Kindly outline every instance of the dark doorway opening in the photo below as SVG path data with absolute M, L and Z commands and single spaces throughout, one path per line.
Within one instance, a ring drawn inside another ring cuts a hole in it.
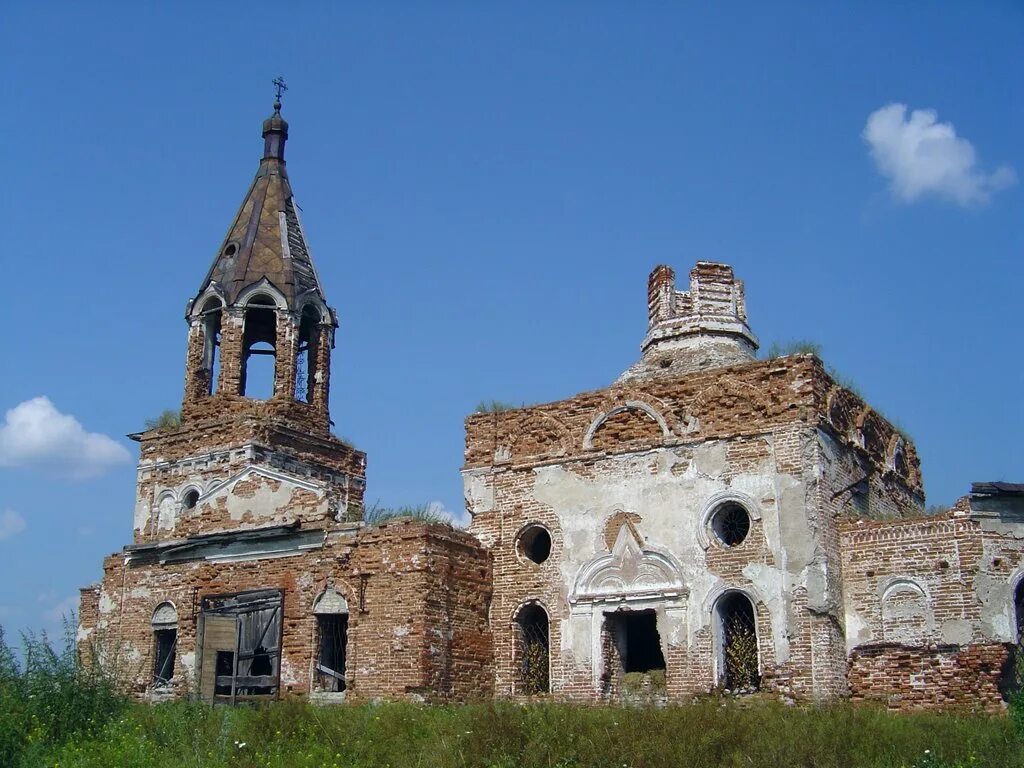
M 347 638 L 347 614 L 327 614 L 317 616 L 319 640 L 319 652 L 317 664 L 317 673 L 320 690 L 331 692 L 340 692 L 345 690 L 345 661 Z
M 622 670 L 626 673 L 664 670 L 666 666 L 657 625 L 655 610 L 642 610 L 640 611 L 624 611 L 606 615 L 606 626 L 616 650 Z
M 547 613 L 541 605 L 531 604 L 521 609 L 517 618 L 518 633 L 518 642 L 520 654 L 520 677 L 519 692 L 528 695 L 548 693 L 550 689 L 549 656 L 549 622 Z
M 215 695 L 231 696 L 232 692 L 232 680 L 235 672 L 234 663 L 235 652 L 227 651 L 216 651 L 216 676 Z

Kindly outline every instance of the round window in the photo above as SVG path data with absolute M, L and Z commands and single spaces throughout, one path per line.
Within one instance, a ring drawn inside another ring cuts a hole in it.
M 717 539 L 724 545 L 728 547 L 736 546 L 742 543 L 749 533 L 751 524 L 749 515 L 746 509 L 738 503 L 732 502 L 726 502 L 717 508 L 710 519 L 710 526 Z
M 523 529 L 517 540 L 517 551 L 520 556 L 538 564 L 545 562 L 550 554 L 552 543 L 549 531 L 540 524 L 532 524 Z
M 189 510 L 195 508 L 199 497 L 199 493 L 196 489 L 191 489 L 183 496 L 183 509 Z

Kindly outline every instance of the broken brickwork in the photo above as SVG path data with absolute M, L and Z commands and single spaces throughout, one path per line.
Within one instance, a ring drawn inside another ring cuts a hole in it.
M 120 664 L 130 673 L 133 694 L 186 695 L 197 691 L 202 625 L 200 606 L 204 598 L 259 589 L 283 590 L 283 633 L 280 695 L 316 693 L 317 627 L 313 604 L 329 589 L 347 602 L 348 630 L 345 675 L 347 697 L 364 698 L 412 695 L 429 699 L 486 697 L 491 694 L 489 633 L 487 623 L 490 576 L 488 557 L 470 536 L 442 525 L 398 521 L 371 528 L 348 525 L 310 539 L 295 527 L 248 542 L 243 553 L 228 539 L 211 544 L 206 536 L 170 547 L 142 546 L 106 558 L 102 583 L 83 590 L 80 643 L 120 654 Z M 176 610 L 178 670 L 169 686 L 153 686 L 153 610 L 168 602 Z
M 366 455 L 332 434 L 329 413 L 330 355 L 337 323 L 313 267 L 282 156 L 288 129 L 278 111 L 264 123 L 265 152 L 254 181 L 200 289 L 187 308 L 188 337 L 181 422 L 131 436 L 140 443 L 133 543 L 105 560 L 102 581 L 82 590 L 78 639 L 85 658 L 107 660 L 127 674 L 127 685 L 137 696 L 153 699 L 193 695 L 216 703 L 305 694 L 328 700 L 405 696 L 427 699 L 480 698 L 493 692 L 488 606 L 490 599 L 490 556 L 471 535 L 443 525 L 400 520 L 373 527 L 362 524 Z M 257 376 L 264 375 L 264 396 L 254 395 Z
M 1006 644 L 992 643 L 964 645 L 904 645 L 896 643 L 881 643 L 857 647 L 851 654 L 849 674 L 852 700 L 856 702 L 881 702 L 893 710 L 936 709 L 976 710 L 997 713 L 1004 710 L 1005 703 L 1001 688 L 1009 653 Z
M 657 266 L 647 282 L 648 325 L 638 361 L 609 386 L 560 401 L 468 417 L 463 472 L 470 531 L 408 520 L 367 527 L 363 522 L 367 456 L 333 434 L 328 403 L 337 320 L 317 276 L 283 159 L 288 127 L 277 106 L 263 126 L 264 152 L 255 179 L 198 291 L 188 303 L 184 394 L 180 422 L 131 436 L 140 443 L 133 543 L 105 559 L 103 581 L 82 590 L 78 641 L 89 657 L 117 661 L 136 695 L 151 699 L 191 695 L 216 703 L 304 694 L 323 701 L 400 696 L 432 700 L 541 695 L 584 701 L 683 701 L 707 691 L 768 691 L 788 699 L 880 700 L 892 708 L 963 706 L 996 711 L 1006 690 L 1006 662 L 1024 631 L 1024 486 L 984 482 L 944 515 L 925 516 L 921 466 L 912 442 L 853 391 L 837 383 L 814 354 L 757 360 L 758 342 L 748 323 L 744 287 L 728 265 L 698 261 L 681 291 L 670 266 Z
M 974 575 L 965 590 L 963 571 L 928 560 L 940 615 L 949 595 L 948 633 L 918 637 L 903 629 L 899 654 L 880 651 L 867 626 L 897 620 L 879 598 L 880 566 L 865 583 L 850 568 L 860 557 L 884 560 L 887 577 L 902 578 L 927 564 L 917 561 L 913 531 L 943 523 L 925 520 L 921 467 L 913 443 L 855 393 L 837 383 L 813 354 L 755 361 L 756 341 L 747 324 L 743 286 L 726 266 L 700 262 L 691 272 L 688 292 L 676 291 L 672 269 L 657 267 L 648 285 L 649 326 L 640 361 L 609 387 L 556 402 L 502 412 L 474 414 L 466 420 L 465 489 L 473 532 L 492 553 L 494 582 L 491 624 L 494 640 L 496 693 L 520 694 L 522 667 L 515 618 L 525 605 L 542 604 L 550 616 L 551 690 L 557 696 L 587 700 L 618 697 L 625 668 L 620 649 L 610 646 L 609 624 L 628 612 L 654 611 L 665 664 L 666 698 L 676 700 L 727 686 L 735 657 L 755 650 L 760 688 L 794 698 L 895 696 L 902 706 L 945 706 L 958 698 L 948 690 L 951 669 L 974 676 L 970 685 L 984 707 L 999 698 L 988 663 L 1012 640 L 1013 585 L 1021 572 L 1024 526 L 997 514 L 986 524 L 969 508 L 960 524 L 933 536 L 935 546 L 959 549 L 963 568 Z M 538 525 L 551 532 L 550 556 L 540 563 L 523 556 L 519 541 Z M 927 678 L 930 695 L 901 695 L 905 679 Z M 744 599 L 755 630 L 747 640 L 733 607 Z M 921 668 L 908 674 L 868 674 L 872 663 Z M 975 616 L 971 634 L 963 633 L 964 614 Z M 997 619 L 985 622 L 986 602 Z

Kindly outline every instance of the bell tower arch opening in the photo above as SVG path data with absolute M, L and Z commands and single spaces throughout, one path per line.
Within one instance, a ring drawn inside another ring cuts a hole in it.
M 265 400 L 273 397 L 277 358 L 277 314 L 274 301 L 269 297 L 260 295 L 253 298 L 245 308 L 242 350 L 242 364 L 239 379 L 239 394 L 249 398 Z
M 220 357 L 219 353 L 223 304 L 219 298 L 213 296 L 205 302 L 200 311 L 203 333 L 203 351 L 202 368 L 203 374 L 206 379 L 204 390 L 206 395 L 217 393 L 220 365 Z
M 321 316 L 317 308 L 312 305 L 307 304 L 302 311 L 300 318 L 295 377 L 294 396 L 297 401 L 310 404 L 314 402 L 317 379 L 318 351 L 320 340 L 320 332 Z

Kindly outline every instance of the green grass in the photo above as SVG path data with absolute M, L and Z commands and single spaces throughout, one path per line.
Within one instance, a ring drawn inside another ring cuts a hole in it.
M 1013 717 L 942 714 L 895 715 L 878 709 L 845 705 L 788 707 L 774 702 L 709 698 L 683 706 L 655 709 L 496 702 L 443 706 L 394 703 L 316 707 L 296 698 L 259 707 L 215 708 L 189 701 L 151 705 L 130 703 L 113 693 L 110 674 L 83 670 L 72 651 L 53 652 L 47 642 L 28 637 L 21 661 L 17 661 L 0 637 L 0 767 L 111 768 L 200 768 L 367 768 L 381 766 L 532 768 L 634 768 L 747 766 L 779 768 L 902 767 L 927 768 L 1024 766 L 1022 707 L 1015 708 Z
M 145 419 L 145 426 L 146 430 L 150 430 L 160 428 L 175 428 L 181 426 L 181 414 L 180 410 L 174 409 L 166 409 L 158 417 Z
M 518 406 L 513 403 L 505 401 L 493 400 L 483 400 L 478 403 L 474 409 L 474 413 L 500 413 L 514 410 L 521 407 L 525 407 L 525 403 Z
M 31 764 L 106 768 L 110 766 L 229 766 L 248 767 L 395 766 L 594 767 L 649 766 L 830 766 L 1024 766 L 1024 744 L 1018 741 L 1008 718 L 935 715 L 896 716 L 877 710 L 844 706 L 793 708 L 767 703 L 744 707 L 720 699 L 664 709 L 593 707 L 547 704 L 492 703 L 454 706 L 427 706 L 404 703 L 317 708 L 295 700 L 257 708 L 215 709 L 196 704 L 133 705 L 91 733 L 81 733 L 37 755 L 42 760 Z
M 821 357 L 822 353 L 822 346 L 816 342 L 805 340 L 797 340 L 784 343 L 774 342 L 764 353 L 764 358 L 771 360 L 791 355 L 804 354 L 812 354 Z
M 404 519 L 410 519 L 425 522 L 453 525 L 451 516 L 429 504 L 409 505 L 394 507 L 383 507 L 376 504 L 363 512 L 363 521 L 368 525 L 377 525 L 391 520 Z

